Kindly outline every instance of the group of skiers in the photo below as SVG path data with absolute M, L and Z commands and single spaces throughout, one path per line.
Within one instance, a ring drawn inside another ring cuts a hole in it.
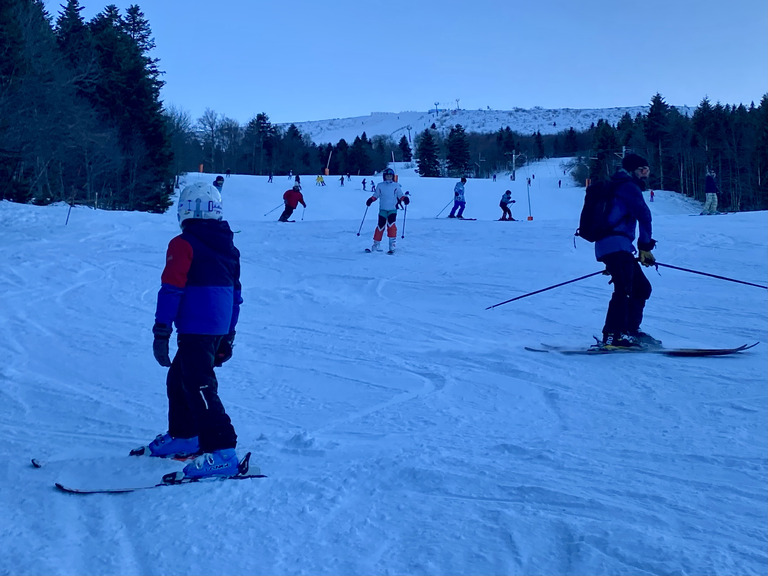
M 239 462 L 236 452 L 237 435 L 218 395 L 218 384 L 214 370 L 231 358 L 242 301 L 240 279 L 240 254 L 233 242 L 233 233 L 223 215 L 221 193 L 223 178 L 217 177 L 213 184 L 198 182 L 184 188 L 180 195 L 177 212 L 181 233 L 169 242 L 155 313 L 153 352 L 158 363 L 167 368 L 168 430 L 134 453 L 146 453 L 153 457 L 191 459 L 183 471 L 184 477 L 232 476 L 238 474 Z M 651 294 L 651 286 L 640 267 L 654 265 L 651 213 L 642 195 L 650 170 L 647 160 L 635 154 L 627 154 L 611 180 L 615 197 L 607 220 L 612 224 L 611 233 L 595 242 L 595 258 L 604 264 L 614 286 L 603 329 L 602 347 L 609 349 L 633 348 L 661 343 L 641 330 L 644 306 Z M 378 200 L 379 210 L 371 251 L 379 251 L 386 230 L 390 252 L 395 251 L 397 232 L 397 208 L 409 206 L 410 197 L 395 180 L 395 172 L 387 167 L 366 202 L 367 208 Z M 299 203 L 306 207 L 297 175 L 294 185 L 283 195 L 285 207 L 279 221 L 286 222 Z M 465 177 L 454 188 L 454 205 L 449 217 L 461 218 L 466 204 L 464 196 Z M 501 198 L 502 220 L 511 220 L 511 193 L 508 189 Z M 172 361 L 169 355 L 169 341 L 175 325 L 178 343 L 177 352 Z M 633 246 L 638 225 L 637 251 Z

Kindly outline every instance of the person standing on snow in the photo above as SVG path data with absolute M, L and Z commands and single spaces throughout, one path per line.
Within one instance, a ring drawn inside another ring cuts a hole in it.
M 368 207 L 377 200 L 381 200 L 377 226 L 374 232 L 371 251 L 381 251 L 380 244 L 386 226 L 387 235 L 389 240 L 389 252 L 393 253 L 396 247 L 397 228 L 396 224 L 397 208 L 402 204 L 408 205 L 411 201 L 408 195 L 403 194 L 400 184 L 394 181 L 395 172 L 390 168 L 386 168 L 382 173 L 383 181 L 374 187 L 372 196 L 365 201 Z
M 218 176 L 217 176 L 213 183 L 213 186 L 221 193 L 223 192 L 224 178 L 224 177 L 220 175 Z
M 236 326 L 242 301 L 240 279 L 240 254 L 233 242 L 233 233 L 223 217 L 221 195 L 212 185 L 200 181 L 185 188 L 179 196 L 178 217 L 182 233 L 171 240 L 168 247 L 155 314 L 153 353 L 159 365 L 169 368 L 166 381 L 168 401 L 168 432 L 159 435 L 146 447 L 133 452 L 156 457 L 185 457 L 201 454 L 184 468 L 184 476 L 193 478 L 237 474 L 239 462 L 235 451 L 237 436 L 217 392 L 218 384 L 214 369 L 231 358 Z M 177 352 L 171 362 L 169 355 L 169 340 L 175 324 L 177 333 Z
M 283 222 L 288 222 L 288 219 L 293 213 L 299 203 L 306 209 L 306 204 L 304 200 L 303 195 L 300 190 L 301 188 L 300 184 L 295 183 L 291 189 L 286 191 L 283 196 L 285 208 L 278 221 Z
M 647 160 L 637 154 L 629 153 L 623 158 L 620 169 L 612 176 L 610 184 L 614 189 L 614 201 L 608 216 L 608 222 L 614 225 L 610 235 L 595 242 L 595 254 L 597 261 L 604 263 L 614 287 L 603 329 L 603 348 L 638 348 L 644 345 L 658 345 L 662 343 L 640 330 L 644 307 L 651 294 L 652 289 L 640 266 L 651 266 L 656 262 L 652 252 L 656 242 L 652 237 L 652 219 L 650 210 L 643 197 L 642 192 L 650 172 Z M 640 230 L 638 240 L 639 259 L 635 257 L 635 249 L 633 243 L 637 226 Z
M 455 185 L 454 192 L 454 205 L 448 217 L 449 218 L 456 218 L 463 219 L 463 213 L 466 205 L 465 198 L 465 191 L 464 187 L 467 181 L 466 177 L 462 177 L 459 182 Z
M 705 203 L 701 215 L 711 215 L 717 213 L 718 199 L 717 193 L 718 189 L 715 179 L 716 175 L 714 171 L 708 170 L 705 179 Z
M 498 220 L 503 221 L 513 221 L 515 220 L 512 216 L 511 208 L 510 210 L 509 205 L 517 202 L 511 198 L 512 194 L 510 190 L 506 190 L 502 196 L 499 205 L 503 212 L 502 217 Z

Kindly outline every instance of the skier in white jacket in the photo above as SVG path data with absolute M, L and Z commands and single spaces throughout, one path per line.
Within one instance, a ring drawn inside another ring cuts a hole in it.
M 395 172 L 391 168 L 387 168 L 382 173 L 383 181 L 374 187 L 372 196 L 366 202 L 367 207 L 377 200 L 381 201 L 380 206 L 377 226 L 374 232 L 371 251 L 381 251 L 380 244 L 386 226 L 389 243 L 389 253 L 394 252 L 396 245 L 397 228 L 396 224 L 397 208 L 403 204 L 407 205 L 411 202 L 409 196 L 403 193 L 400 184 L 394 181 Z

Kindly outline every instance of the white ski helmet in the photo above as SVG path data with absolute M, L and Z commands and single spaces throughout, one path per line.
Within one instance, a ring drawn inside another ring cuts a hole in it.
M 222 220 L 223 214 L 221 194 L 215 187 L 210 184 L 202 182 L 196 182 L 184 188 L 180 194 L 177 211 L 178 219 L 180 225 L 188 219 L 205 219 Z

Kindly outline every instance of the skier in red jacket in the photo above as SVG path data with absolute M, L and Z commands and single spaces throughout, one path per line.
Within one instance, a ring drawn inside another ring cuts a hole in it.
M 288 219 L 293 213 L 299 203 L 306 209 L 306 204 L 304 200 L 303 195 L 300 190 L 301 186 L 298 182 L 294 184 L 292 189 L 286 191 L 283 196 L 285 204 L 285 208 L 279 219 L 280 222 L 288 222 Z

